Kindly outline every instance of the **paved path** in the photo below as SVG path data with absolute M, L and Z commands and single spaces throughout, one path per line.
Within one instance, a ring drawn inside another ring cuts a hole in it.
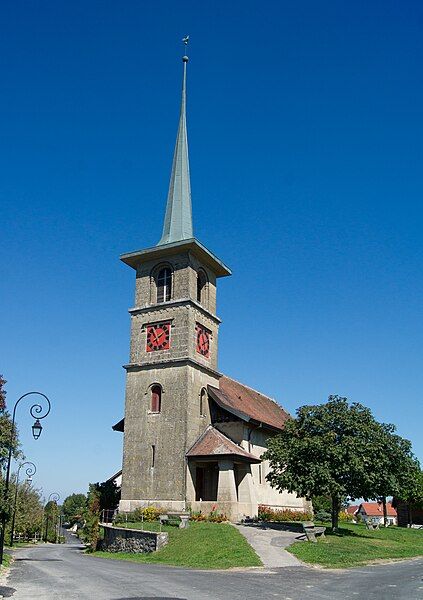
M 276 600 L 423 600 L 423 560 L 411 561 L 345 571 L 326 571 L 301 567 L 290 567 L 275 570 L 263 569 L 236 571 L 197 571 L 154 565 L 144 565 L 121 561 L 97 558 L 83 555 L 79 546 L 67 544 L 59 546 L 50 545 L 17 549 L 10 576 L 0 589 L 0 593 L 15 600 Z
M 264 566 L 268 568 L 277 568 L 299 566 L 303 564 L 294 556 L 288 552 L 285 548 L 298 540 L 301 534 L 268 528 L 262 525 L 252 524 L 250 525 L 237 525 L 238 530 L 241 532 L 262 560 Z

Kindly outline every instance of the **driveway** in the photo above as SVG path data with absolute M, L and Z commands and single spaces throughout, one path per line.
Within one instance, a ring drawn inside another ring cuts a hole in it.
M 77 544 L 66 544 L 22 548 L 15 551 L 15 560 L 8 578 L 0 588 L 0 597 L 10 597 L 14 600 L 199 600 L 345 600 L 349 599 L 382 600 L 423 600 L 423 560 L 407 561 L 345 571 L 325 571 L 304 567 L 286 567 L 282 569 L 254 569 L 239 571 L 198 571 L 155 565 L 143 565 L 121 561 L 96 558 L 82 553 L 82 549 Z

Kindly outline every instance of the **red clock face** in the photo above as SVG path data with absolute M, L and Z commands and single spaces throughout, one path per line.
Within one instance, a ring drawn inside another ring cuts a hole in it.
M 170 348 L 170 327 L 171 327 L 169 322 L 165 322 L 147 326 L 147 344 L 146 348 L 147 352 L 158 350 L 166 350 Z
M 197 323 L 196 328 L 196 349 L 198 353 L 207 358 L 209 358 L 210 354 L 210 332 L 201 325 Z

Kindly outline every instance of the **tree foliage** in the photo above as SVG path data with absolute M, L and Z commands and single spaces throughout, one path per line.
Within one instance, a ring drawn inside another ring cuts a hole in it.
M 64 519 L 72 524 L 80 520 L 87 506 L 87 495 L 80 493 L 75 493 L 66 497 L 63 503 L 62 511 L 63 510 Z
M 79 533 L 80 537 L 87 543 L 89 544 L 89 550 L 93 552 L 97 549 L 99 538 L 100 503 L 100 494 L 98 488 L 98 484 L 89 484 L 89 488 L 87 496 L 88 497 L 87 506 L 84 512 L 84 525 L 82 529 Z
M 15 460 L 24 458 L 23 454 L 20 450 L 17 428 L 15 426 L 12 432 L 12 423 L 9 412 L 6 409 L 6 392 L 5 387 L 6 381 L 2 375 L 0 375 L 0 470 L 6 470 L 10 445 L 11 444 L 12 450 L 12 456 Z M 0 521 L 3 516 L 10 517 L 13 495 L 10 489 L 7 498 L 5 498 L 5 482 L 3 477 L 0 481 Z
M 308 499 L 318 496 L 328 496 L 331 500 L 332 529 L 338 529 L 338 517 L 342 502 L 346 497 L 370 499 L 379 496 L 391 495 L 398 484 L 398 473 L 392 475 L 387 469 L 388 462 L 392 468 L 392 460 L 397 460 L 403 465 L 412 459 L 410 443 L 396 435 L 394 426 L 377 423 L 369 409 L 358 403 L 349 404 L 348 399 L 337 396 L 330 396 L 327 403 L 320 405 L 303 406 L 298 409 L 296 418 L 288 420 L 283 431 L 277 436 L 269 441 L 269 447 L 263 458 L 269 460 L 271 469 L 267 477 L 272 486 L 280 490 L 286 489 Z
M 22 458 L 22 454 L 19 449 L 18 433 L 15 426 L 12 436 L 12 424 L 9 412 L 6 409 L 6 392 L 5 387 L 6 381 L 1 374 L 0 376 L 0 468 L 4 469 L 6 467 L 7 463 L 10 441 L 12 438 L 12 455 L 14 459 Z
M 18 484 L 15 519 L 15 534 L 21 534 L 26 537 L 33 537 L 37 534 L 38 538 L 41 537 L 43 529 L 43 518 L 44 512 L 41 491 L 32 487 L 29 483 L 25 481 Z M 14 498 L 16 489 L 16 478 L 13 476 L 10 486 L 11 494 Z M 11 524 L 9 522 L 8 529 L 9 533 Z
M 94 484 L 99 496 L 100 510 L 115 510 L 118 506 L 120 499 L 120 488 L 116 485 L 114 481 L 105 481 L 107 482 L 98 483 Z
M 45 541 L 53 542 L 57 542 L 59 532 L 58 531 L 60 508 L 56 501 L 52 500 L 48 501 L 44 508 L 44 537 Z

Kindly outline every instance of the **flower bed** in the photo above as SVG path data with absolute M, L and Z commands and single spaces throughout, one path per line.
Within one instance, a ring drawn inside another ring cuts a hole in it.
M 311 513 L 287 509 L 273 509 L 269 507 L 263 505 L 259 505 L 258 510 L 258 520 L 264 521 L 279 522 L 293 522 L 312 521 L 314 516 Z

